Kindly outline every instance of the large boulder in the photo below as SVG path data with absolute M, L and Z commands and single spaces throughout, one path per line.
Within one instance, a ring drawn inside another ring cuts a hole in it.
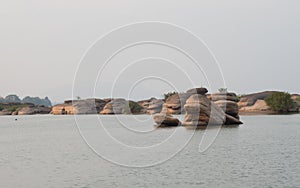
M 234 93 L 223 93 L 219 92 L 221 93 L 216 93 L 208 95 L 208 98 L 213 101 L 226 100 L 236 102 L 238 102 L 238 98 L 236 94 Z
M 223 125 L 225 122 L 225 115 L 224 111 L 212 102 L 205 96 L 198 94 L 197 94 L 190 96 L 187 100 L 185 106 L 184 104 L 184 108 L 186 112 L 184 120 L 185 121 L 181 124 L 184 126 L 207 126 L 208 124 L 213 125 Z
M 159 114 L 154 114 L 153 117 L 154 122 L 156 123 L 158 127 L 162 127 L 179 126 L 181 124 L 179 120 L 171 115 L 163 113 L 157 113 Z
M 129 102 L 126 100 L 121 98 L 119 99 L 114 99 L 112 100 L 104 106 L 103 110 L 99 113 L 102 114 L 125 114 L 130 113 Z
M 219 101 L 215 101 L 214 103 L 223 110 L 226 114 L 236 117 L 238 117 L 239 109 L 237 103 L 233 101 L 227 100 L 217 100 Z
M 191 94 L 197 94 L 204 95 L 209 91 L 205 88 L 201 87 L 202 88 L 193 88 L 186 91 L 186 93 Z
M 187 93 L 177 93 L 179 94 L 175 94 L 167 98 L 166 102 L 167 112 L 169 114 L 180 114 L 184 113 L 184 108 L 183 108 L 186 102 L 186 100 L 193 94 Z
M 67 104 L 65 103 L 63 104 L 59 104 L 52 107 L 52 109 L 51 114 L 56 115 L 63 115 L 72 114 L 76 114 L 77 112 L 75 108 L 72 104 L 72 103 Z
M 50 107 L 40 106 L 26 106 L 28 107 L 24 107 L 17 112 L 17 115 L 25 115 L 40 114 L 49 114 L 51 112 L 51 108 Z
M 102 111 L 106 103 L 106 101 L 99 99 L 84 99 L 80 100 L 68 100 L 63 103 L 65 104 L 59 104 L 52 107 L 51 115 L 52 114 L 56 115 L 71 114 L 97 114 L 101 111 Z
M 100 99 L 88 99 L 84 100 L 79 100 L 73 101 L 72 105 L 74 106 L 75 110 L 75 114 L 97 114 L 101 111 L 102 111 L 104 107 L 106 104 L 106 102 Z
M 186 112 L 184 122 L 181 124 L 184 126 L 194 126 L 199 127 L 197 126 L 218 125 L 240 124 L 243 122 L 241 122 L 236 118 L 227 114 L 218 106 L 213 102 L 203 95 L 195 94 L 197 95 L 193 95 L 185 102 L 187 103 L 183 106 Z

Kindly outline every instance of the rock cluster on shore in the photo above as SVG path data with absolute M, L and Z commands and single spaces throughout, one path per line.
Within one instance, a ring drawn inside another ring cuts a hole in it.
M 162 112 L 153 116 L 155 123 L 162 126 L 171 126 L 183 124 L 181 125 L 186 126 L 195 126 L 195 127 L 211 125 L 224 125 L 243 124 L 239 121 L 237 100 L 236 94 L 232 93 L 219 93 L 207 96 L 206 93 L 208 92 L 206 88 L 195 88 L 189 90 L 185 93 L 175 94 L 169 97 L 164 105 Z M 179 122 L 176 118 L 172 117 L 171 114 L 182 114 L 185 113 L 185 117 L 183 123 Z
M 209 94 L 207 88 L 194 88 L 181 93 L 172 92 L 168 94 L 165 100 L 153 98 L 136 102 L 121 98 L 91 99 L 68 100 L 61 104 L 51 107 L 29 103 L 24 103 L 24 101 L 30 101 L 38 103 L 44 103 L 51 104 L 48 98 L 42 99 L 35 97 L 25 97 L 22 101 L 17 95 L 10 95 L 4 98 L 0 97 L 0 115 L 11 115 L 46 114 L 50 113 L 55 115 L 78 114 L 150 114 L 155 115 L 155 119 L 158 123 L 162 121 L 164 125 L 170 124 L 172 126 L 177 123 L 178 124 L 189 125 L 195 124 L 195 121 L 199 121 L 198 126 L 208 124 L 208 119 L 212 119 L 211 122 L 219 122 L 216 124 L 239 124 L 239 113 L 260 113 L 271 112 L 270 108 L 263 99 L 278 91 L 268 91 L 246 95 L 239 97 L 234 93 L 224 92 Z M 298 112 L 300 108 L 300 96 L 295 94 L 291 96 L 294 103 L 293 109 L 290 109 L 289 112 Z M 171 115 L 176 115 L 185 114 L 186 116 L 185 121 L 181 123 L 174 120 Z M 201 109 L 198 115 L 202 116 L 197 119 L 196 107 Z M 211 117 L 211 112 L 216 113 L 215 117 L 217 120 Z M 219 117 L 226 117 L 221 122 Z M 166 115 L 166 120 L 161 119 Z

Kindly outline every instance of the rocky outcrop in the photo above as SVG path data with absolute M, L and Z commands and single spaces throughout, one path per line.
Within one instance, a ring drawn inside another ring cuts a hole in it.
M 102 114 L 126 114 L 130 113 L 129 102 L 127 100 L 123 99 L 114 99 L 112 100 L 104 106 L 103 110 L 99 113 Z
M 226 113 L 224 114 L 227 114 L 236 118 L 239 119 L 238 112 L 239 114 L 239 110 L 237 102 L 238 100 L 237 95 L 234 93 L 214 93 L 216 94 L 211 94 L 208 98 L 212 101 Z
M 169 114 L 183 114 L 185 112 L 183 108 L 186 102 L 186 100 L 193 94 L 187 93 L 177 93 L 179 94 L 175 94 L 167 98 L 166 102 L 167 112 Z
M 59 104 L 52 107 L 52 109 L 51 114 L 56 115 L 63 115 L 72 114 L 76 114 L 76 110 L 72 104 Z
M 239 124 L 243 123 L 236 118 L 230 115 L 225 113 L 220 107 L 216 105 L 213 101 L 209 100 L 206 96 L 197 94 L 196 95 L 192 95 L 186 102 L 187 103 L 183 106 L 186 112 L 183 124 L 183 126 L 194 126 L 199 127 L 197 126 L 218 125 L 227 125 Z
M 51 112 L 51 108 L 50 107 L 40 106 L 26 106 L 28 107 L 24 107 L 17 112 L 18 113 L 14 115 L 26 115 L 41 114 L 49 114 Z
M 209 91 L 205 88 L 201 87 L 202 88 L 193 88 L 186 91 L 186 93 L 191 94 L 191 95 L 196 94 L 204 95 Z
M 271 111 L 269 106 L 268 106 L 264 100 L 257 100 L 254 104 L 254 105 L 242 107 L 238 110 L 240 110 L 240 112 L 244 112 L 245 114 L 245 112 L 254 113 L 263 112 L 267 112 Z
M 258 100 L 264 100 L 264 99 L 272 94 L 278 92 L 276 91 L 266 91 L 264 92 L 254 93 L 252 94 L 244 95 L 241 97 L 239 102 L 238 103 L 239 108 L 246 107 L 246 106 L 250 106 L 254 105 L 257 101 Z
M 157 113 L 159 114 L 154 114 L 153 117 L 154 122 L 155 122 L 158 127 L 163 127 L 178 126 L 182 123 L 176 118 L 171 115 L 163 113 Z
M 12 115 L 13 112 L 7 109 L 2 110 L 0 111 L 0 115 Z
M 223 110 L 217 106 L 212 102 L 205 96 L 203 95 L 202 95 L 197 94 L 193 95 L 187 100 L 185 106 L 184 104 L 184 108 L 186 112 L 183 124 L 183 126 L 207 126 L 208 124 L 213 125 L 223 125 L 225 122 L 225 114 Z
M 106 103 L 104 100 L 98 99 L 86 99 L 82 100 L 69 100 L 64 102 L 64 104 L 61 104 L 53 106 L 51 113 L 52 114 L 56 115 L 73 114 L 97 114 L 101 111 L 102 111 Z
M 147 108 L 147 113 L 152 114 L 160 113 L 162 110 L 162 106 L 163 108 L 164 101 L 160 99 L 155 99 L 150 102 L 148 107 Z

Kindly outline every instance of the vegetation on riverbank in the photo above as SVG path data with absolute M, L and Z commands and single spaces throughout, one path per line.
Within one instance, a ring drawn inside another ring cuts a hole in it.
M 270 106 L 271 110 L 278 112 L 282 112 L 285 113 L 289 112 L 290 109 L 294 107 L 294 104 L 290 94 L 286 92 L 276 92 L 265 98 L 265 102 Z

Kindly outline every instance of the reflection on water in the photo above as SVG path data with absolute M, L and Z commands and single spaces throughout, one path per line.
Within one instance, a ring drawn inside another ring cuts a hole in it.
M 99 157 L 88 147 L 80 136 L 72 116 L 52 116 L 18 116 L 18 122 L 13 116 L 0 117 L 0 174 L 1 178 L 0 187 L 298 187 L 300 183 L 300 131 L 299 127 L 300 115 L 278 116 L 242 116 L 243 125 L 233 128 L 222 128 L 213 144 L 203 153 L 199 152 L 199 144 L 205 131 L 197 130 L 186 147 L 176 155 L 162 164 L 145 168 L 134 168 L 122 167 L 111 163 Z M 167 138 L 176 128 L 154 130 L 152 135 L 146 132 L 153 129 L 153 124 L 148 124 L 145 116 L 137 116 L 145 123 L 139 123 L 126 116 L 120 119 L 130 125 L 126 130 L 123 126 L 108 123 L 103 126 L 124 143 L 139 146 L 145 146 L 157 143 Z M 178 130 L 179 140 L 189 136 L 194 131 L 183 128 Z M 86 126 L 86 131 L 91 132 L 95 130 L 89 123 L 95 116 L 83 116 Z M 147 131 L 137 136 L 130 133 L 130 129 L 140 132 Z M 113 123 L 112 116 L 107 116 L 105 121 Z M 157 153 L 151 158 L 160 157 L 163 153 Z M 123 156 L 121 151 L 118 156 Z

